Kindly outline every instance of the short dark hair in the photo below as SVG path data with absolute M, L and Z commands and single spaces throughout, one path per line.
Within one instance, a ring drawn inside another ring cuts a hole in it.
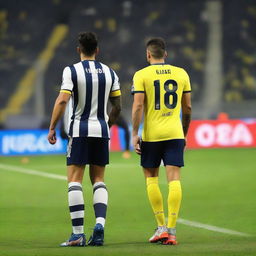
M 95 33 L 91 32 L 80 32 L 78 38 L 79 46 L 82 52 L 87 56 L 92 56 L 95 52 L 98 46 L 98 41 L 97 36 Z
M 159 59 L 163 58 L 165 53 L 166 47 L 166 46 L 165 42 L 163 38 L 157 37 L 158 38 L 153 38 L 148 41 L 146 45 L 147 48 L 151 53 L 154 58 Z

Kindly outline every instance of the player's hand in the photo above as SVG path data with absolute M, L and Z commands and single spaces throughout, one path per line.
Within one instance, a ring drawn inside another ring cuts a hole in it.
M 136 152 L 136 153 L 140 155 L 141 153 L 141 147 L 140 143 L 141 145 L 141 140 L 139 136 L 138 135 L 134 135 L 136 136 L 133 136 L 133 146 Z
M 56 131 L 54 130 L 49 130 L 48 136 L 48 140 L 50 144 L 54 145 L 55 144 L 57 140 L 56 135 Z
M 187 138 L 185 136 L 184 141 L 184 152 L 186 150 L 187 142 Z

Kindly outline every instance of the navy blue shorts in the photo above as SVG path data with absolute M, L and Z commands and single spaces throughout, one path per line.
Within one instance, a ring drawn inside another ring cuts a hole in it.
M 184 152 L 185 140 L 183 139 L 172 139 L 174 140 L 170 140 L 155 142 L 143 142 L 142 140 L 141 147 L 141 166 L 145 167 L 146 168 L 156 168 L 160 166 L 161 162 L 162 159 L 165 166 L 166 165 L 171 165 L 180 167 L 184 166 L 184 157 L 183 159 Z
M 75 137 L 69 139 L 67 154 L 67 165 L 82 165 L 91 164 L 95 165 L 104 166 L 109 163 L 109 139 L 104 138 L 86 137 Z

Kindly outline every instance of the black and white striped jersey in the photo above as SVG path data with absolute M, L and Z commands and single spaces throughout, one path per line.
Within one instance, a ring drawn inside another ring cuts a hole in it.
M 70 66 L 64 68 L 63 75 L 63 79 L 61 87 L 61 92 L 64 92 L 72 94 L 72 113 L 69 128 L 69 136 L 74 137 L 95 137 L 108 138 L 110 137 L 109 132 L 107 108 L 107 104 L 109 97 L 121 96 L 119 78 L 113 70 L 107 66 L 97 61 L 89 60 L 91 61 L 85 60 Z

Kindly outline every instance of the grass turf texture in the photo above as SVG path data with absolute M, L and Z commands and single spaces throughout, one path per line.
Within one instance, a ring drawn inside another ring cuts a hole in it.
M 121 153 L 111 153 L 111 162 L 106 171 L 106 181 L 109 193 L 108 217 L 105 232 L 105 247 L 67 248 L 59 248 L 59 244 L 68 238 L 71 232 L 71 227 L 67 204 L 67 183 L 63 180 L 57 180 L 31 175 L 0 170 L 0 255 L 30 256 L 87 255 L 109 255 L 128 256 L 139 255 L 204 255 L 208 256 L 227 255 L 256 255 L 256 215 L 255 194 L 256 164 L 255 160 L 256 149 L 212 149 L 210 150 L 186 151 L 186 166 L 182 171 L 183 199 L 180 217 L 186 219 L 230 229 L 251 234 L 251 237 L 243 237 L 219 233 L 179 224 L 177 228 L 179 245 L 175 247 L 150 244 L 146 241 L 151 236 L 156 225 L 146 194 L 145 183 L 137 155 L 133 154 L 131 159 L 125 160 L 121 158 Z M 30 157 L 28 162 L 20 157 L 0 158 L 0 163 L 57 174 L 65 175 L 65 156 L 37 156 Z M 84 182 L 85 210 L 85 230 L 88 240 L 95 223 L 92 205 L 92 190 L 86 170 Z M 160 178 L 160 184 L 166 204 L 168 186 L 166 182 L 164 170 L 162 168 Z

